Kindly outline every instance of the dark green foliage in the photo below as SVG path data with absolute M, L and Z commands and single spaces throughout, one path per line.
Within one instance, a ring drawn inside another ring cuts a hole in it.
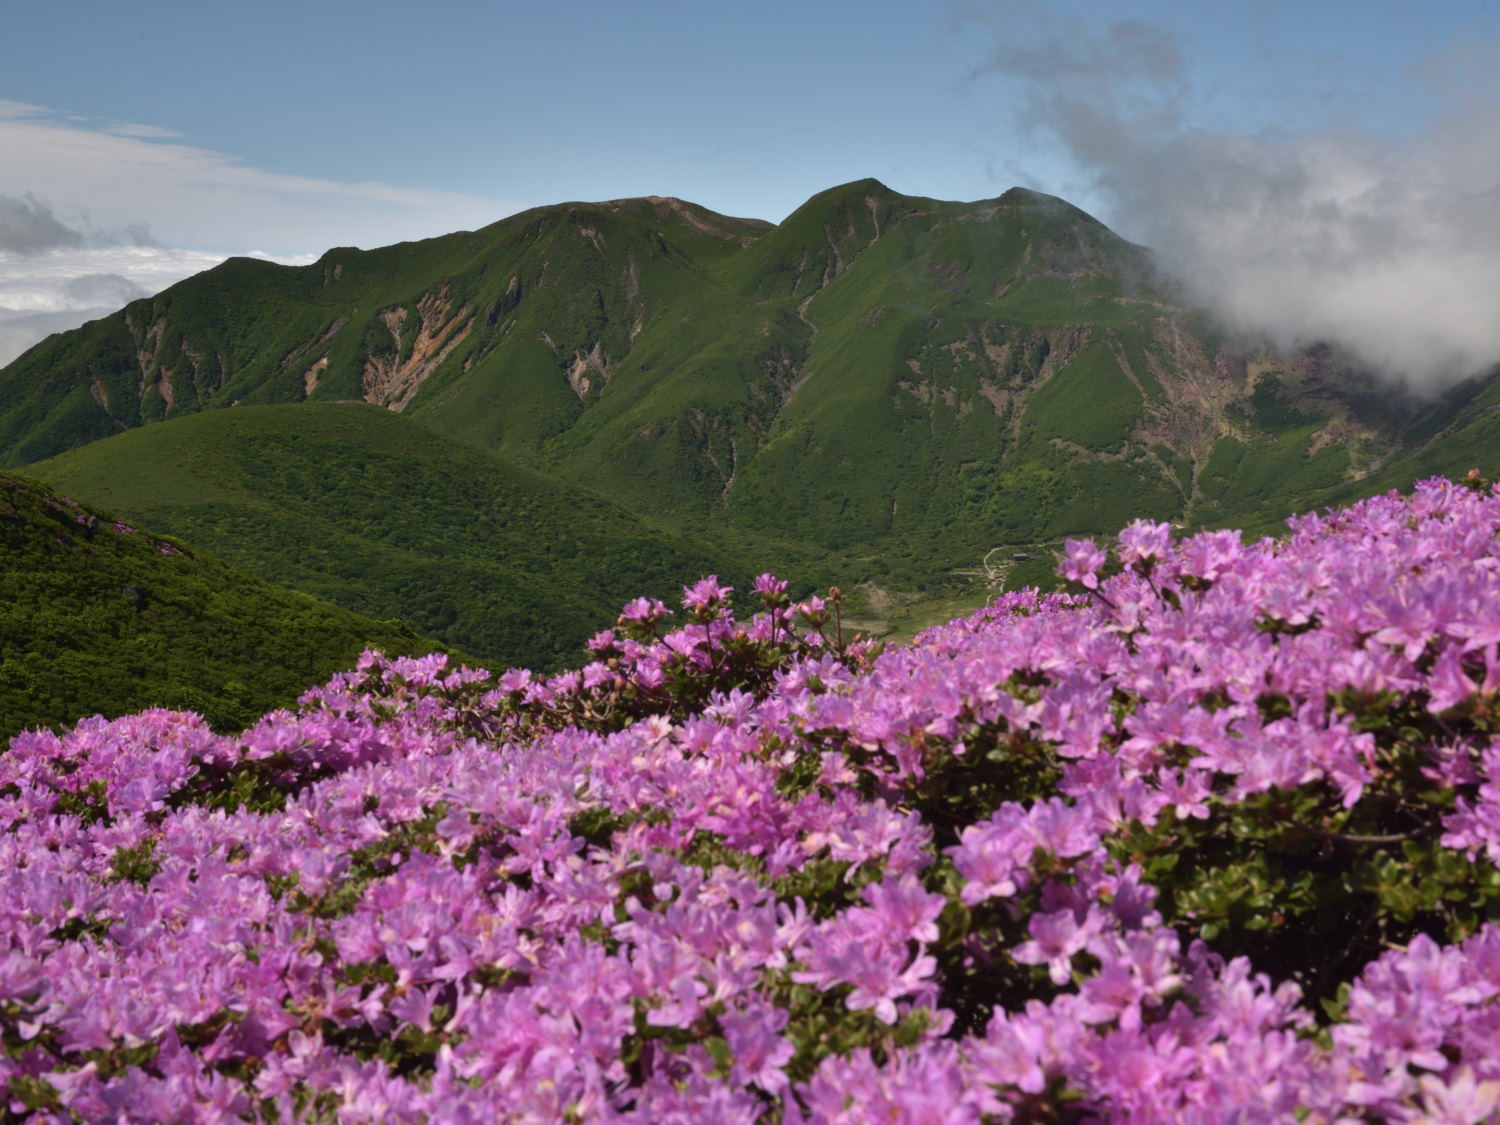
M 1249 409 L 1255 423 L 1260 429 L 1271 432 L 1279 432 L 1289 430 L 1312 423 L 1315 419 L 1288 402 L 1282 391 L 1281 381 L 1275 374 L 1269 373 L 1257 379 L 1249 404 Z
M 1386 949 L 1402 946 L 1422 932 L 1443 943 L 1460 941 L 1485 921 L 1500 918 L 1500 871 L 1481 857 L 1473 860 L 1440 844 L 1442 815 L 1452 811 L 1454 790 L 1435 787 L 1425 775 L 1432 746 L 1459 735 L 1485 733 L 1495 725 L 1491 717 L 1453 712 L 1438 718 L 1416 703 L 1394 711 L 1393 696 L 1361 697 L 1348 693 L 1335 704 L 1377 742 L 1375 780 L 1350 810 L 1328 784 L 1268 791 L 1226 809 L 1215 804 L 1208 819 L 1163 818 L 1151 830 L 1139 826 L 1106 842 L 1118 858 L 1136 861 L 1161 895 L 1158 906 L 1187 936 L 1200 936 L 1226 957 L 1245 955 L 1274 978 L 1297 980 L 1313 1009 L 1335 1014 L 1340 993 L 1352 975 Z M 1276 698 L 1265 699 L 1266 717 L 1278 715 Z M 1308 949 L 1327 949 L 1327 955 L 1309 960 Z
M 738 579 L 723 557 L 643 524 L 613 504 L 455 442 L 410 420 L 365 404 L 250 407 L 203 413 L 120 435 L 34 466 L 32 471 L 70 491 L 177 534 L 266 580 L 305 590 L 361 613 L 394 615 L 489 664 L 550 668 L 575 659 L 584 638 L 613 618 L 624 601 L 644 593 L 674 599 L 683 584 L 716 569 Z
M 113 864 L 113 879 L 128 882 L 144 886 L 160 871 L 161 864 L 155 855 L 155 840 L 148 838 L 133 847 L 120 846 L 116 849 Z
M 351 664 L 365 647 L 415 655 L 435 647 L 398 622 L 371 620 L 302 594 L 269 586 L 158 534 L 54 494 L 27 480 L 0 475 L 0 739 L 32 726 L 60 726 L 97 711 L 114 716 L 156 706 L 198 710 L 219 730 L 236 730 L 271 708 L 291 705 L 308 686 Z
M 1092 451 L 1119 452 L 1135 427 L 1142 403 L 1141 395 L 1131 384 L 1103 342 L 1094 339 L 1080 354 L 1076 360 L 1032 396 L 1026 412 L 1026 422 L 1050 438 L 1073 443 Z

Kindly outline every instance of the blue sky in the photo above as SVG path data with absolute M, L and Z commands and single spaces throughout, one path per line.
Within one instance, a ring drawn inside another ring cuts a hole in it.
M 1287 237 L 1300 237 L 1309 215 L 1359 197 L 1366 227 L 1370 207 L 1399 187 L 1407 210 L 1425 205 L 1415 185 L 1437 159 L 1441 190 L 1495 187 L 1496 147 L 1479 141 L 1500 98 L 1500 6 L 1489 0 L 1430 3 L 1258 0 L 1066 0 L 671 2 L 314 2 L 237 5 L 174 1 L 53 0 L 10 6 L 0 47 L 0 325 L 131 292 L 98 280 L 114 276 L 147 292 L 223 253 L 261 252 L 295 262 L 339 243 L 367 246 L 481 225 L 529 205 L 645 194 L 677 195 L 727 213 L 779 220 L 817 190 L 872 174 L 900 192 L 954 199 L 990 198 L 1019 183 L 1066 197 L 1193 271 L 1226 252 L 1179 228 L 1215 229 L 1215 205 L 1246 209 L 1244 172 L 1266 179 L 1247 206 L 1269 215 L 1298 179 L 1325 183 L 1294 198 Z

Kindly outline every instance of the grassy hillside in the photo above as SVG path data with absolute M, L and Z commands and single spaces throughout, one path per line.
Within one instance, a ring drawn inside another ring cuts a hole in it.
M 29 480 L 0 474 L 0 743 L 24 728 L 63 725 L 95 712 L 112 717 L 155 706 L 198 710 L 220 731 L 236 731 L 268 709 L 291 706 L 308 685 L 352 664 L 362 650 L 372 646 L 393 654 L 420 654 L 442 647 L 395 621 L 372 620 L 304 594 L 270 586 L 172 539 L 56 494 Z
M 1220 523 L 1249 508 L 1286 511 L 1314 488 L 1348 479 L 1392 447 L 1389 419 L 1372 423 L 1324 381 L 1314 389 L 1294 362 L 1221 337 L 1199 313 L 1178 306 L 1154 279 L 1150 255 L 1063 201 L 1023 189 L 968 204 L 905 196 L 866 179 L 821 192 L 776 227 L 661 197 L 540 207 L 481 229 L 367 252 L 337 248 L 303 269 L 236 259 L 89 326 L 40 345 L 0 375 L 0 464 L 21 464 L 156 420 L 238 405 L 362 400 L 416 418 L 462 443 L 586 487 L 656 522 L 687 532 L 788 540 L 840 556 L 960 555 L 1115 528 L 1134 515 Z M 1265 396 L 1286 398 L 1293 409 L 1263 409 Z
M 612 620 L 623 601 L 642 594 L 673 596 L 685 582 L 717 569 L 727 577 L 738 575 L 732 563 L 705 546 L 647 527 L 617 506 L 456 442 L 408 418 L 365 404 L 316 404 L 301 406 L 260 406 L 199 413 L 118 435 L 31 466 L 28 471 L 58 487 L 173 533 L 269 581 L 307 591 L 359 612 L 399 616 L 417 628 L 492 663 L 551 667 L 575 658 L 583 639 Z
M 1150 255 L 1062 200 L 1021 189 L 967 204 L 912 197 L 866 179 L 821 192 L 776 227 L 661 197 L 538 207 L 482 229 L 370 251 L 336 248 L 302 269 L 238 259 L 37 347 L 0 373 L 0 466 L 74 452 L 36 472 L 65 472 L 185 536 L 265 575 L 374 612 L 393 612 L 491 658 L 551 663 L 617 598 L 673 585 L 681 571 L 790 564 L 806 578 L 948 597 L 994 548 L 1031 557 L 1012 571 L 1032 575 L 1064 536 L 1107 533 L 1142 515 L 1193 526 L 1276 527 L 1287 513 L 1412 480 L 1421 467 L 1462 471 L 1489 442 L 1484 401 L 1461 396 L 1418 419 L 1414 403 L 1360 380 L 1320 351 L 1286 356 L 1226 335 L 1157 280 Z M 326 411 L 359 401 L 422 425 L 333 437 Z M 277 416 L 276 436 L 195 428 L 190 419 L 271 407 L 309 414 Z M 153 432 L 164 419 L 177 435 L 115 442 L 96 464 L 85 452 L 103 436 Z M 570 487 L 615 504 L 575 519 Z M 477 481 L 506 480 L 498 502 Z

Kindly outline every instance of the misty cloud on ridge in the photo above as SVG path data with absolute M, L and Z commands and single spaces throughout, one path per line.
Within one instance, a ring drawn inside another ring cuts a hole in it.
M 1135 20 L 1095 26 L 1029 5 L 1012 12 L 984 69 L 1022 82 L 1021 124 L 1059 139 L 1119 233 L 1151 247 L 1164 270 L 1182 280 L 1190 298 L 1211 308 L 1231 327 L 1265 336 L 1282 349 L 1322 341 L 1336 345 L 1372 368 L 1419 390 L 1435 391 L 1500 363 L 1500 104 L 1467 86 L 1451 91 L 1433 127 L 1415 140 L 1398 140 L 1361 131 L 1242 132 L 1196 121 L 1202 98 L 1189 77 L 1186 49 L 1169 30 Z M 1471 71 L 1478 54 L 1500 65 L 1500 41 L 1460 49 Z
M 18 196 L 0 193 L 0 251 L 29 256 L 55 249 L 81 247 L 85 240 L 83 234 L 58 220 L 49 206 L 29 194 Z
M 61 293 L 69 308 L 83 308 L 106 307 L 117 309 L 138 298 L 151 295 L 146 288 L 117 273 L 96 273 L 79 275 L 64 282 L 61 288 Z
M 223 262 L 227 254 L 148 246 L 122 245 L 109 247 L 60 248 L 25 257 L 12 253 L 0 253 L 0 367 L 49 335 L 72 328 L 114 312 L 137 298 L 153 295 L 180 280 Z M 304 265 L 313 260 L 312 254 L 277 258 L 259 253 L 261 258 L 289 265 Z
M 117 242 L 160 242 L 170 246 L 210 246 L 242 251 L 260 245 L 279 255 L 319 252 L 334 245 L 377 246 L 464 229 L 475 230 L 521 209 L 524 203 L 474 194 L 372 182 L 353 182 L 275 172 L 253 166 L 230 155 L 172 139 L 170 131 L 153 126 L 75 120 L 48 108 L 0 101 L 0 193 L 31 193 L 64 215 L 87 214 L 89 222 Z M 100 243 L 93 230 L 79 230 L 89 242 Z M 137 224 L 143 215 L 152 224 L 149 232 Z
M 520 209 L 522 203 L 456 192 L 282 174 L 245 164 L 232 156 L 176 141 L 170 131 L 155 126 L 81 121 L 42 106 L 0 99 L 0 220 L 9 215 L 12 229 L 0 237 L 0 366 L 49 335 L 113 311 L 134 297 L 154 294 L 181 279 L 223 262 L 226 249 L 285 264 L 308 264 L 330 245 L 382 245 L 459 229 L 476 229 Z M 124 278 L 127 288 L 99 278 Z
M 69 225 L 58 219 L 51 205 L 28 192 L 20 196 L 0 192 L 0 253 L 30 257 L 53 250 L 78 248 L 86 246 L 101 247 L 121 246 L 154 247 L 158 245 L 147 223 L 140 221 L 131 222 L 114 229 L 84 228 Z
M 99 306 L 47 312 L 16 312 L 0 306 L 0 366 L 4 365 L 47 337 L 55 333 L 75 328 L 87 322 L 110 314 L 115 308 Z

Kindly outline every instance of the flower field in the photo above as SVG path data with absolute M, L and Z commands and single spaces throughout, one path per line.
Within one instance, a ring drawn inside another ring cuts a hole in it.
M 1070 542 L 1061 566 L 1074 594 L 1017 593 L 891 651 L 841 634 L 837 594 L 794 604 L 770 575 L 741 593 L 742 619 L 714 578 L 685 590 L 680 612 L 642 598 L 590 642 L 586 667 L 548 678 L 367 654 L 359 666 L 232 738 L 213 734 L 196 715 L 162 711 L 17 736 L 0 761 L 0 1087 L 14 1117 L 45 1121 L 674 1122 L 1483 1122 L 1500 1111 L 1500 494 L 1474 478 L 1293 520 L 1287 537 L 1247 544 L 1233 531 L 1172 541 L 1168 525 L 1133 524 L 1110 546 Z

